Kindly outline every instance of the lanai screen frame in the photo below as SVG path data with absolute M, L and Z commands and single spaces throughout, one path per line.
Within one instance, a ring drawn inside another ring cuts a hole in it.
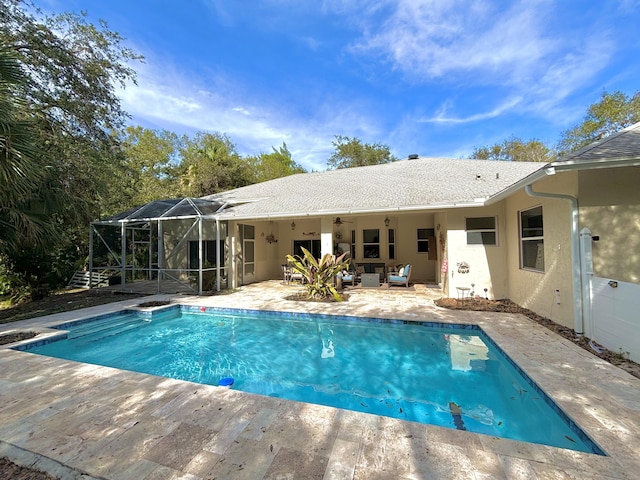
M 203 293 L 203 272 L 215 270 L 215 279 L 216 291 L 221 291 L 221 270 L 225 267 L 228 271 L 231 266 L 221 267 L 221 257 L 220 240 L 228 241 L 228 226 L 225 221 L 225 238 L 221 239 L 221 221 L 218 216 L 229 204 L 214 200 L 185 197 L 185 198 L 155 201 L 102 220 L 91 222 L 89 233 L 89 281 L 92 286 L 94 271 L 107 270 L 120 270 L 120 285 L 124 291 L 126 283 L 126 275 L 128 271 L 135 273 L 135 265 L 129 266 L 127 262 L 127 236 L 130 231 L 135 241 L 135 230 L 149 230 L 149 267 L 137 269 L 148 271 L 150 276 L 155 272 L 157 279 L 157 293 L 161 293 L 161 283 L 164 277 L 174 280 L 200 295 Z M 164 238 L 163 221 L 192 221 L 174 248 L 175 252 L 187 239 L 197 225 L 198 233 L 198 273 L 197 289 L 171 274 L 176 270 L 190 272 L 194 269 L 171 269 L 163 265 L 171 256 L 164 258 Z M 215 222 L 216 242 L 216 264 L 214 269 L 204 268 L 203 235 L 205 222 Z M 100 239 L 118 265 L 115 267 L 95 267 L 94 262 L 94 248 L 95 234 Z M 119 227 L 121 237 L 120 258 L 114 251 L 96 228 L 97 225 Z M 157 230 L 157 267 L 153 268 L 152 232 L 154 225 Z M 227 283 L 230 278 L 230 272 L 227 272 Z

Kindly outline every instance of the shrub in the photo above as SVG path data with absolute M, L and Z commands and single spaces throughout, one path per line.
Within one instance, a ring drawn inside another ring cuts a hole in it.
M 302 248 L 303 256 L 297 256 L 287 255 L 287 259 L 292 269 L 303 275 L 305 286 L 309 298 L 317 299 L 332 296 L 337 301 L 343 301 L 342 297 L 334 286 L 335 277 L 342 271 L 348 269 L 348 262 L 347 253 L 343 254 L 338 257 L 329 254 L 325 254 L 322 259 L 317 259 L 306 249 Z

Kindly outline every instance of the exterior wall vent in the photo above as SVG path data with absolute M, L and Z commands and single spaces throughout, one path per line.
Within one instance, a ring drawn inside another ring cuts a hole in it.
M 419 157 L 419 155 L 417 154 L 410 154 L 408 157 L 409 161 L 410 160 L 418 159 Z

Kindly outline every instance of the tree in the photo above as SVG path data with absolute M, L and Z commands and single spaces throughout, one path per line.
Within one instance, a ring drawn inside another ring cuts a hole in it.
M 380 143 L 370 144 L 363 143 L 358 139 L 337 135 L 332 143 L 335 148 L 334 152 L 329 159 L 327 164 L 330 169 L 337 169 L 390 163 L 398 160 L 391 154 L 389 147 Z
M 27 120 L 21 120 L 26 108 L 26 104 L 20 94 L 20 87 L 26 83 L 26 77 L 12 51 L 5 46 L 0 46 L 0 186 L 0 253 L 15 249 L 22 244 L 42 244 L 44 240 L 43 224 L 30 210 L 28 204 L 42 176 L 35 159 L 37 155 L 37 147 L 33 141 L 34 133 L 33 125 Z
M 38 148 L 30 154 L 39 174 L 30 175 L 30 182 L 38 184 L 22 194 L 21 211 L 40 221 L 43 230 L 51 233 L 43 249 L 41 244 L 20 243 L 16 248 L 5 251 L 8 265 L 29 283 L 60 283 L 74 267 L 72 260 L 85 257 L 88 222 L 98 214 L 111 197 L 110 184 L 122 174 L 124 163 L 117 137 L 110 133 L 121 127 L 127 117 L 115 92 L 116 85 L 135 80 L 135 73 L 128 64 L 140 57 L 121 45 L 123 38 L 109 30 L 104 21 L 97 27 L 87 22 L 85 15 L 65 14 L 47 17 L 42 15 L 26 0 L 0 0 L 0 43 L 10 49 L 21 66 L 25 77 L 24 83 L 15 86 L 17 95 L 25 102 L 17 118 L 29 124 L 30 140 Z M 2 180 L 1 189 L 16 197 L 19 185 Z M 26 11 L 36 11 L 37 18 Z
M 516 161 L 551 162 L 555 160 L 556 156 L 555 152 L 539 140 L 533 139 L 527 142 L 515 137 L 511 137 L 500 144 L 496 144 L 486 147 L 476 148 L 472 153 L 469 158 L 487 160 Z
M 620 130 L 640 121 L 640 90 L 630 97 L 619 91 L 610 94 L 603 92 L 600 101 L 595 103 L 590 106 L 582 123 L 563 133 L 558 149 L 561 155 L 565 155 L 577 150 L 591 143 L 602 139 Z
M 262 153 L 257 156 L 251 157 L 247 157 L 247 161 L 252 169 L 254 177 L 252 183 L 258 183 L 299 173 L 305 173 L 305 169 L 294 161 L 290 152 L 287 147 L 286 143 L 283 142 L 283 145 L 277 149 L 273 147 L 273 153 Z
M 227 136 L 219 133 L 208 133 L 198 132 L 193 139 L 185 139 L 185 146 L 181 149 L 182 161 L 179 170 L 180 191 L 182 196 L 191 197 L 199 197 L 252 184 L 252 177 L 248 162 L 240 157 L 235 146 Z
M 177 197 L 178 191 L 178 182 L 176 177 L 179 159 L 178 154 L 183 140 L 174 133 L 166 130 L 157 131 L 144 128 L 140 126 L 130 126 L 120 132 L 119 138 L 125 159 L 126 175 L 121 189 L 127 193 L 119 209 L 124 210 L 135 205 L 142 205 L 155 200 Z
M 22 5 L 32 8 L 29 2 L 18 0 L 0 0 L 0 38 L 12 47 L 25 67 L 28 79 L 24 93 L 37 126 L 37 142 L 44 147 L 42 154 L 58 192 L 66 195 L 64 217 L 71 222 L 85 221 L 101 210 L 101 202 L 110 197 L 109 180 L 117 177 L 122 161 L 116 136 L 109 134 L 123 125 L 128 115 L 121 109 L 115 85 L 125 86 L 127 81 L 135 81 L 135 72 L 129 67 L 130 62 L 142 58 L 121 45 L 123 39 L 116 33 L 110 31 L 104 21 L 97 26 L 87 23 L 85 14 L 78 15 L 69 13 L 47 17 L 37 18 L 25 12 Z

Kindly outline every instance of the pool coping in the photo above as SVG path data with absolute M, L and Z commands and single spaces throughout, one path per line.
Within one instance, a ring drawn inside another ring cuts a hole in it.
M 328 407 L 312 408 L 298 402 L 275 400 L 240 392 L 222 394 L 214 387 L 196 389 L 217 397 L 233 395 L 233 403 L 247 403 L 249 410 L 263 408 L 299 415 L 306 410 L 313 410 L 318 418 L 305 420 L 313 423 L 325 417 L 345 417 L 335 432 L 330 451 L 323 450 L 317 455 L 326 460 L 325 473 L 339 467 L 335 462 L 341 459 L 338 445 L 351 450 L 354 455 L 337 463 L 353 465 L 349 476 L 339 478 L 366 478 L 367 469 L 375 466 L 376 478 L 420 478 L 424 472 L 447 471 L 457 464 L 475 475 L 511 478 L 516 471 L 518 478 L 535 478 L 546 473 L 562 471 L 573 477 L 630 478 L 640 467 L 640 460 L 636 452 L 640 450 L 640 380 L 581 349 L 573 343 L 520 315 L 479 312 L 445 311 L 419 295 L 407 296 L 390 309 L 386 297 L 377 303 L 365 294 L 349 305 L 331 306 L 274 300 L 272 291 L 266 285 L 261 293 L 258 287 L 228 295 L 217 297 L 170 297 L 181 304 L 237 308 L 239 304 L 252 309 L 272 310 L 276 306 L 284 311 L 307 313 L 327 313 L 384 318 L 391 314 L 399 320 L 444 322 L 477 324 L 542 389 L 607 453 L 606 457 L 420 424 L 351 412 L 347 413 Z M 22 352 L 5 353 L 13 344 L 0 350 L 0 385 L 9 384 L 19 393 L 21 381 L 12 383 L 11 377 L 20 378 L 19 365 L 31 354 Z M 10 430 L 0 428 L 0 441 L 17 441 L 16 445 L 46 455 L 48 450 L 11 435 Z M 70 371 L 84 370 L 80 363 L 29 358 L 28 363 L 46 367 L 53 364 Z M 159 391 L 167 379 L 126 372 L 124 384 L 142 378 Z M 65 317 L 57 315 L 27 321 L 26 327 L 49 327 Z M 80 461 L 82 455 L 70 458 L 71 464 L 90 474 L 112 478 L 109 471 L 93 470 Z M 385 437 L 386 466 L 373 465 L 373 452 L 380 454 L 380 437 Z M 139 299 L 110 305 L 100 312 L 115 311 L 139 303 Z M 298 450 L 283 437 L 280 458 Z M 93 376 L 115 375 L 107 367 L 91 367 Z M 94 316 L 98 306 L 70 316 L 77 318 Z M 194 388 L 189 382 L 171 381 L 172 385 L 179 390 Z M 399 461 L 410 452 L 414 465 L 407 465 Z M 384 436 L 392 436 L 394 432 L 411 432 L 396 437 L 397 445 Z M 184 423 L 191 425 L 199 421 L 190 415 Z M 18 408 L 25 399 L 14 398 L 14 408 Z M 132 462 L 152 468 L 140 458 Z M 240 431 L 236 437 L 244 441 L 246 432 Z M 236 415 L 251 415 L 240 408 Z M 279 465 L 274 455 L 269 466 Z M 6 409 L 0 408 L 0 420 Z M 164 467 L 152 461 L 154 468 Z M 13 330 L 24 325 L 12 324 Z M 265 435 L 273 434 L 268 427 Z M 325 424 L 318 427 L 325 432 Z M 31 416 L 43 413 L 37 410 Z

